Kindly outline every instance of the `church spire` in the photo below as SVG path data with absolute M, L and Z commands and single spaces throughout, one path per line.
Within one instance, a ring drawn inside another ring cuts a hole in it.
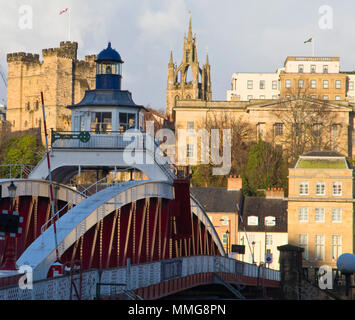
M 172 49 L 170 53 L 170 58 L 169 65 L 173 65 L 173 58 Z
M 189 42 L 192 41 L 192 33 L 191 18 L 191 10 L 190 13 L 189 23 L 188 36 L 188 40 Z
M 208 49 L 208 46 L 206 46 L 206 61 L 205 65 L 209 65 Z

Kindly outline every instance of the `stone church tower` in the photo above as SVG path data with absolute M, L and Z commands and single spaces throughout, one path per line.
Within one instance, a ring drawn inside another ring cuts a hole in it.
M 65 106 L 80 102 L 86 92 L 84 91 L 95 87 L 95 76 L 96 72 L 95 55 L 86 56 L 84 62 L 77 59 L 78 42 L 61 42 L 59 48 L 42 49 L 42 54 L 43 60 L 41 61 L 38 54 L 34 54 L 21 52 L 15 53 L 11 53 L 7 54 L 8 70 L 7 103 L 7 112 L 6 117 L 11 127 L 11 131 L 25 131 L 33 129 L 41 130 L 43 142 L 44 131 L 41 129 L 42 115 L 40 92 L 44 92 L 46 111 L 47 128 L 57 130 L 70 130 L 71 121 L 70 112 Z
M 212 95 L 210 71 L 210 67 L 208 59 L 208 53 L 206 56 L 206 63 L 200 68 L 197 56 L 196 35 L 193 36 L 191 25 L 191 16 L 189 22 L 188 36 L 185 35 L 184 39 L 183 56 L 181 64 L 177 67 L 173 62 L 172 51 L 170 57 L 170 61 L 168 65 L 168 77 L 166 95 L 166 111 L 168 115 L 172 114 L 172 110 L 175 105 L 176 100 L 185 100 L 196 99 L 206 101 L 212 100 Z

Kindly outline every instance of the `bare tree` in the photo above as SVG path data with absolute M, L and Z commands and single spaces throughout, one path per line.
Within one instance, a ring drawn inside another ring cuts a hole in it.
M 288 158 L 289 163 L 294 164 L 300 155 L 311 150 L 327 150 L 336 149 L 339 151 L 346 151 L 344 150 L 339 150 L 339 133 L 342 125 L 337 122 L 336 114 L 331 106 L 325 101 L 317 100 L 303 97 L 301 98 L 291 98 L 280 101 L 279 108 L 273 112 L 279 122 L 274 125 L 273 140 L 276 143 L 282 145 L 285 154 Z

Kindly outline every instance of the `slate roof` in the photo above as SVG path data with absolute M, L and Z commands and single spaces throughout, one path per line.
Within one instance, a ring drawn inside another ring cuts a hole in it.
M 225 188 L 203 188 L 193 187 L 190 191 L 196 198 L 204 208 L 208 212 L 223 212 L 236 213 L 237 209 L 237 203 L 240 205 L 242 195 L 241 191 L 229 191 Z
M 261 197 L 245 197 L 244 200 L 242 212 L 243 220 L 247 231 L 252 232 L 287 232 L 287 201 L 282 199 L 273 199 Z M 265 226 L 264 222 L 266 216 L 272 216 L 276 218 L 276 226 Z M 259 217 L 257 226 L 248 226 L 248 216 L 255 216 Z M 239 222 L 238 230 L 242 231 L 243 229 L 242 225 Z

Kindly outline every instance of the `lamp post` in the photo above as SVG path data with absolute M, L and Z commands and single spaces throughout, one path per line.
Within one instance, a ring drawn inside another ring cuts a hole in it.
M 230 247 L 230 231 L 231 233 L 230 228 L 230 220 L 229 218 L 227 219 L 228 223 L 228 228 L 226 232 L 227 236 L 227 256 L 228 256 L 230 249 L 229 251 Z M 225 219 L 220 219 L 219 221 L 223 222 L 227 220 Z
M 252 261 L 253 259 L 252 264 L 255 264 L 254 256 L 255 248 L 255 241 L 253 241 L 252 244 L 253 249 L 252 256 Z
M 7 233 L 5 233 L 6 245 L 4 257 L 4 262 L 1 268 L 0 269 L 3 270 L 17 270 L 16 266 L 15 239 L 14 237 Z M 13 211 L 13 205 L 14 199 L 16 195 L 17 186 L 11 180 L 11 184 L 8 186 L 8 190 L 10 201 L 10 210 Z

